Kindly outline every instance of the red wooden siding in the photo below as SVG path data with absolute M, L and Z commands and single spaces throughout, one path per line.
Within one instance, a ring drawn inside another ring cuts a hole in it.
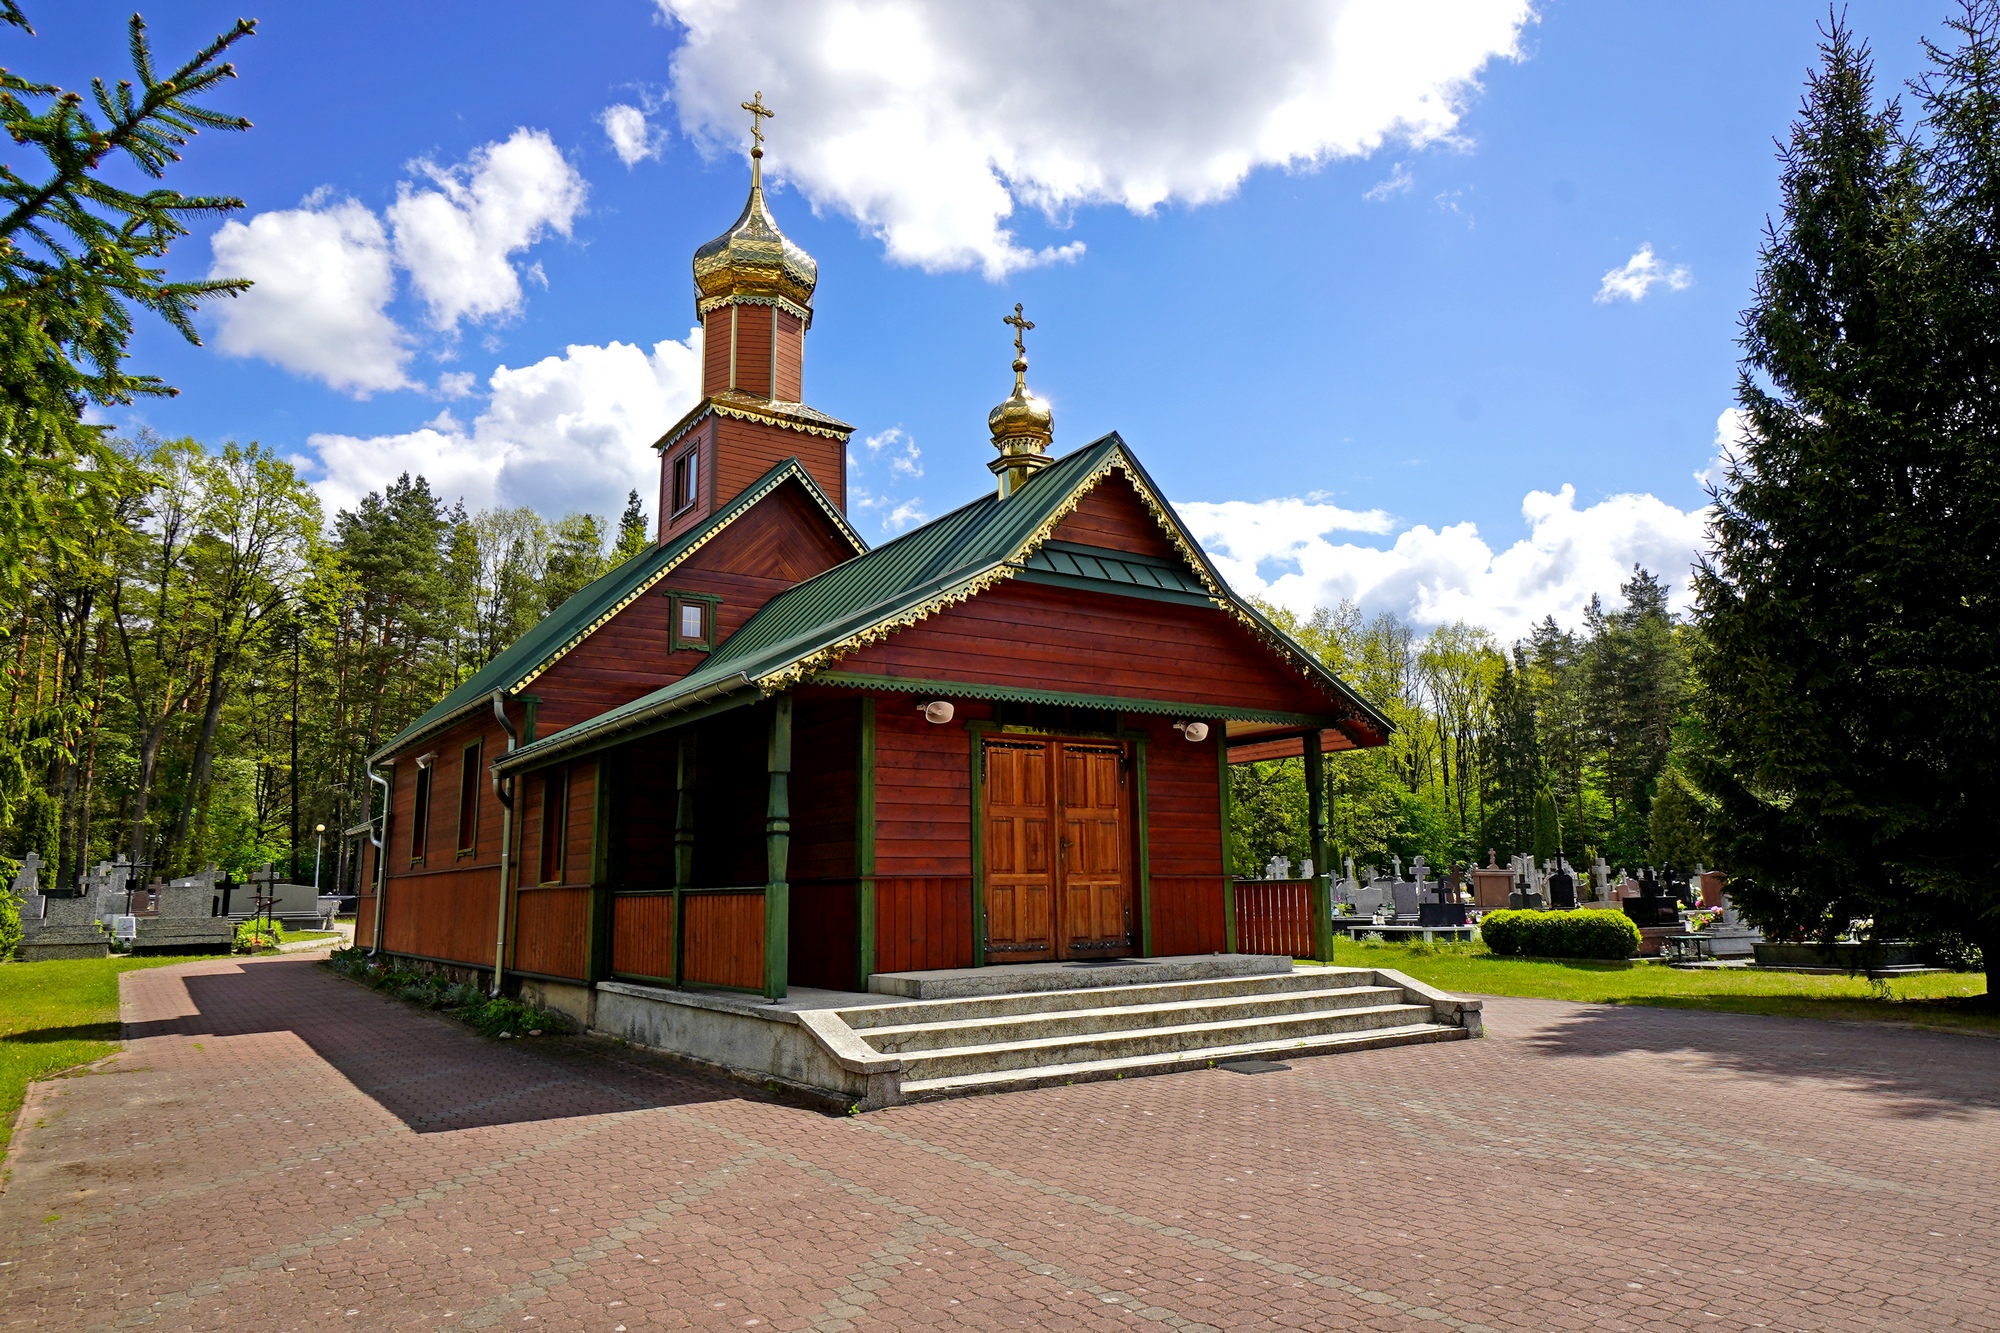
M 1184 558 L 1163 531 L 1129 481 L 1118 471 L 1104 478 L 1085 496 L 1080 506 L 1054 528 L 1052 539 L 1157 556 L 1178 561 Z
M 1017 686 L 1025 683 L 1066 692 L 1182 701 L 1213 706 L 1324 713 L 1334 704 L 1221 610 L 1061 588 L 1010 580 L 841 660 L 840 670 Z
M 455 871 L 449 870 L 399 877 L 387 898 L 384 923 L 384 947 L 390 952 L 490 967 L 494 956 L 497 903 L 497 873 L 478 870 Z
M 1275 954 L 1295 958 L 1313 957 L 1313 936 L 1310 885 L 1307 881 L 1241 881 L 1235 887 L 1238 951 L 1253 954 Z
M 876 970 L 886 972 L 973 966 L 974 960 L 972 945 L 972 881 L 969 875 L 936 877 L 882 876 L 876 880 Z
M 919 696 L 889 694 L 878 700 L 876 744 L 876 868 L 879 876 L 971 877 L 971 799 L 969 738 L 963 722 L 983 711 L 963 706 L 953 725 L 937 726 L 922 720 Z
M 704 321 L 703 396 L 712 395 L 730 387 L 730 348 L 735 307 L 726 306 L 710 311 Z
M 795 315 L 777 310 L 774 314 L 776 326 L 776 345 L 777 363 L 775 396 L 782 400 L 794 402 L 803 401 L 802 372 L 804 332 L 801 322 Z
M 683 976 L 686 983 L 761 989 L 763 981 L 765 903 L 762 890 L 753 892 L 692 894 L 682 900 L 686 937 L 683 952 Z
M 686 649 L 671 653 L 669 589 L 718 596 L 716 628 L 726 639 L 776 594 L 853 556 L 852 548 L 832 531 L 829 520 L 798 486 L 785 484 L 759 502 L 681 564 L 658 585 L 642 594 L 535 680 L 528 689 L 542 699 L 537 715 L 537 737 L 545 737 L 682 678 L 708 659 L 704 652 Z
M 644 980 L 671 981 L 673 961 L 673 898 L 668 893 L 616 894 L 612 899 L 612 940 L 611 967 L 614 975 Z
M 595 841 L 596 761 L 592 758 L 569 764 L 564 884 L 592 884 Z
M 760 421 L 721 418 L 716 425 L 715 502 L 723 505 L 775 465 L 789 457 L 797 457 L 835 504 L 844 510 L 845 441 Z
M 772 397 L 772 306 L 747 305 L 736 308 L 735 388 L 760 397 Z
M 580 886 L 523 887 L 515 893 L 515 924 L 512 969 L 519 971 L 581 980 L 585 977 L 590 889 Z
M 1217 756 L 1221 728 L 1217 726 L 1208 741 L 1189 744 L 1164 716 L 1126 716 L 1125 726 L 1147 732 L 1148 838 L 1153 951 L 1157 956 L 1217 952 L 1226 947 L 1224 889 L 1226 885 Z
M 712 473 L 715 423 L 709 420 L 687 432 L 662 454 L 662 461 L 658 512 L 663 519 L 656 529 L 656 539 L 661 542 L 674 538 L 713 512 L 715 502 Z M 674 506 L 672 462 L 690 449 L 697 455 L 697 472 L 694 504 L 684 511 L 676 512 Z

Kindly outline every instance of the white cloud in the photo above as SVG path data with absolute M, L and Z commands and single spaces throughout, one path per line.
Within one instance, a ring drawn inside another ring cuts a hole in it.
M 1261 503 L 1179 504 L 1177 508 L 1233 587 L 1301 612 L 1352 598 L 1367 612 L 1392 611 L 1423 627 L 1463 620 L 1485 626 L 1507 641 L 1524 634 L 1546 615 L 1574 627 L 1593 593 L 1612 601 L 1636 561 L 1664 579 L 1677 609 L 1689 605 L 1688 575 L 1709 515 L 1705 507 L 1684 512 L 1650 495 L 1616 495 L 1579 510 L 1571 485 L 1554 494 L 1533 490 L 1522 503 L 1530 534 L 1497 553 L 1468 521 L 1435 530 L 1423 524 L 1406 529 L 1386 548 L 1331 541 L 1324 534 L 1339 529 L 1386 532 L 1387 528 L 1328 522 L 1320 507 L 1292 498 Z M 1290 562 L 1296 568 L 1259 570 L 1273 562 Z M 1375 519 L 1373 510 L 1355 518 Z
M 463 319 L 486 319 L 516 313 L 522 302 L 520 276 L 509 257 L 535 243 L 548 228 L 567 236 L 586 196 L 586 182 L 562 156 L 546 132 L 520 128 L 504 142 L 482 146 L 462 164 L 441 166 L 424 158 L 411 165 L 437 188 L 420 190 L 403 181 L 387 215 L 393 229 L 396 257 L 429 307 L 431 324 L 439 330 L 451 330 Z
M 572 345 L 564 353 L 521 368 L 498 367 L 490 377 L 488 407 L 467 427 L 448 411 L 411 432 L 371 437 L 319 434 L 309 440 L 325 476 L 314 484 L 328 510 L 352 507 L 361 496 L 406 471 L 423 474 L 448 502 L 462 498 L 471 507 L 526 504 L 551 517 L 574 510 L 616 515 L 630 488 L 652 496 L 658 487 L 658 463 L 650 445 L 699 399 L 701 331 L 696 327 L 685 342 L 661 341 L 649 352 L 630 344 Z
M 1363 193 L 1363 200 L 1370 202 L 1384 202 L 1399 195 L 1408 193 L 1414 188 L 1414 177 L 1405 164 L 1398 162 L 1391 174 Z
M 900 427 L 892 427 L 882 432 L 865 437 L 864 443 L 873 462 L 885 459 L 892 479 L 899 476 L 913 479 L 922 477 L 921 451 L 910 436 Z
M 646 159 L 658 156 L 660 149 L 659 136 L 648 123 L 644 110 L 628 104 L 615 104 L 604 109 L 599 116 L 599 122 L 620 161 L 629 168 Z
M 472 396 L 476 390 L 477 378 L 473 373 L 469 372 L 444 372 L 439 375 L 437 389 L 438 394 L 443 397 L 453 399 L 462 399 Z
M 1650 243 L 1644 243 L 1623 266 L 1605 272 L 1594 302 L 1604 304 L 1623 298 L 1636 303 L 1645 297 L 1654 286 L 1663 284 L 1670 290 L 1683 290 L 1692 284 L 1693 278 L 1688 265 L 1677 265 L 1669 269 L 1655 255 Z
M 1731 467 L 1739 464 L 1743 438 L 1749 428 L 1748 415 L 1741 408 L 1727 408 L 1718 415 L 1714 443 L 1714 454 L 1706 466 L 1693 474 L 1694 480 L 1705 489 L 1719 487 L 1726 481 Z
M 299 208 L 259 213 L 248 222 L 228 221 L 213 235 L 210 277 L 245 277 L 255 283 L 246 293 L 211 306 L 218 320 L 217 347 L 230 356 L 263 358 L 357 396 L 412 386 L 404 368 L 411 354 L 408 338 L 385 311 L 395 292 L 391 253 L 382 225 L 372 212 L 354 200 L 330 201 L 322 191 L 306 198 Z
M 1494 58 L 1517 58 L 1519 31 L 1532 17 L 1530 0 L 1314 0 L 1267 6 L 1219 5 L 1206 0 L 1080 5 L 1070 0 L 1022 0 L 1006 5 L 931 5 L 912 0 L 827 4 L 812 0 L 655 0 L 687 33 L 672 62 L 671 91 L 683 128 L 705 144 L 735 151 L 745 136 L 744 93 L 759 88 L 777 111 L 765 162 L 819 205 L 845 212 L 884 240 L 891 258 L 930 269 L 980 267 L 988 277 L 1080 253 L 1080 245 L 1030 250 L 1004 225 L 1018 203 L 1041 209 L 1058 223 L 1077 206 L 1111 202 L 1143 214 L 1169 202 L 1198 204 L 1226 197 L 1259 167 L 1311 168 L 1329 159 L 1364 156 L 1389 142 L 1420 145 L 1453 136 L 1481 69 Z

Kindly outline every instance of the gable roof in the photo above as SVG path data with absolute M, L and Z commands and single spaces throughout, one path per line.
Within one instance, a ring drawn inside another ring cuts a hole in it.
M 1004 501 L 994 492 L 779 594 L 714 651 L 703 665 L 682 680 L 516 751 L 502 763 L 508 769 L 523 767 L 740 691 L 774 694 L 805 681 L 833 661 L 1032 568 L 1062 573 L 1065 563 L 1037 560 L 1055 527 L 1081 504 L 1094 485 L 1115 470 L 1122 471 L 1187 564 L 1172 581 L 1138 568 L 1152 562 L 1119 554 L 1120 571 L 1101 568 L 1094 574 L 1118 582 L 1156 582 L 1161 588 L 1198 588 L 1214 606 L 1229 613 L 1316 686 L 1349 702 L 1385 735 L 1394 727 L 1300 645 L 1229 588 L 1116 432 L 1054 461 Z
M 859 556 L 870 549 L 795 456 L 778 464 L 709 518 L 665 545 L 655 545 L 625 561 L 581 589 L 371 755 L 370 765 L 453 725 L 473 711 L 484 708 L 495 690 L 518 693 L 623 609 L 654 586 L 748 510 L 789 479 L 799 483 Z

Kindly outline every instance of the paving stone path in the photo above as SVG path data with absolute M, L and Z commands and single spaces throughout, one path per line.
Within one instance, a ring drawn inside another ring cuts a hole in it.
M 2000 1041 L 1866 1026 L 1514 1000 L 1488 1001 L 1489 1039 L 1333 1056 L 1254 1076 L 1219 1070 L 826 1117 L 590 1039 L 497 1042 L 378 996 L 297 957 L 143 970 L 123 980 L 130 1047 L 89 1073 L 35 1085 L 0 1198 L 0 1328 L 327 1329 L 1152 1329 L 1996 1329 L 2000 1315 Z

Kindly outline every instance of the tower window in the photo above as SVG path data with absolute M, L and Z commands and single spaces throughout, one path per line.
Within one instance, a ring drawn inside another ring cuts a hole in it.
M 672 466 L 671 506 L 676 516 L 692 508 L 697 501 L 699 482 L 699 457 L 697 449 L 690 449 L 675 459 Z

